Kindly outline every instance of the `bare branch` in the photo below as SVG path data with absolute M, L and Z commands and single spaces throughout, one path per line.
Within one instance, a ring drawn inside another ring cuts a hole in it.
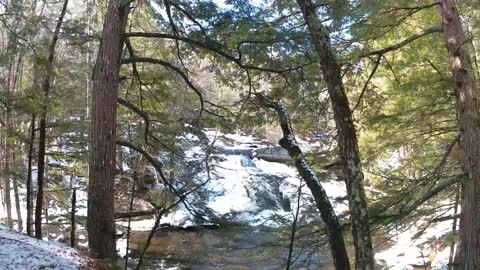
M 364 95 L 367 89 L 369 83 L 373 77 L 377 70 L 379 66 L 382 56 L 382 54 L 379 54 L 377 57 L 374 67 L 367 80 L 365 83 L 360 95 L 355 106 L 353 107 L 352 112 L 352 113 L 356 110 L 360 103 L 362 98 Z
M 423 37 L 434 33 L 441 33 L 442 31 L 441 27 L 433 27 L 421 32 L 413 35 L 399 43 L 385 48 L 365 53 L 361 55 L 361 57 L 365 57 L 375 55 L 382 55 L 389 52 L 399 49 Z

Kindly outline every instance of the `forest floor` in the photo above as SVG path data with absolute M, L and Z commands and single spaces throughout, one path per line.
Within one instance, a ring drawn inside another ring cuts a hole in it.
M 71 248 L 60 242 L 49 242 L 33 238 L 13 231 L 4 226 L 0 226 L 0 269 L 7 270 L 12 269 L 56 269 L 60 270 L 81 269 L 91 269 L 92 261 L 87 257 L 81 254 L 75 249 Z

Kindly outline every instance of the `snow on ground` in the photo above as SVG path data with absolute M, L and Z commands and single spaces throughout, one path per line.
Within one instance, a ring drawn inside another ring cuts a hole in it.
M 450 252 L 449 243 L 445 244 L 431 244 L 437 239 L 452 231 L 452 221 L 447 221 L 439 222 L 434 225 L 427 228 L 421 236 L 415 237 L 419 230 L 427 221 L 422 219 L 414 226 L 405 231 L 393 232 L 391 233 L 395 241 L 392 246 L 385 250 L 376 253 L 375 258 L 378 262 L 382 262 L 387 265 L 389 270 L 405 270 L 414 269 L 413 265 L 424 265 L 430 262 L 432 270 L 448 269 L 448 263 Z
M 0 226 L 0 269 L 4 270 L 15 269 L 29 270 L 46 269 L 68 270 L 71 269 L 92 269 L 88 266 L 91 262 L 88 258 L 80 255 L 76 250 L 58 242 L 48 242 L 17 233 L 3 226 Z

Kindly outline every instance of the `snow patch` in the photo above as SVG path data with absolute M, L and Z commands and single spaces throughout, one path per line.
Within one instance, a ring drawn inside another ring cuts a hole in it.
M 56 269 L 62 270 L 77 269 L 88 269 L 87 265 L 91 262 L 89 259 L 80 255 L 76 250 L 58 242 L 47 242 L 14 232 L 3 226 L 0 226 L 0 255 L 0 269 L 10 270 L 11 269 Z

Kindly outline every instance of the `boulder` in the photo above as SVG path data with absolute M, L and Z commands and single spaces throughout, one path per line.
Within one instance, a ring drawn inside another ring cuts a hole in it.
M 253 156 L 259 159 L 261 159 L 272 162 L 286 163 L 291 161 L 291 159 L 287 151 L 280 146 L 270 146 L 272 147 L 259 148 L 254 150 L 253 152 Z

